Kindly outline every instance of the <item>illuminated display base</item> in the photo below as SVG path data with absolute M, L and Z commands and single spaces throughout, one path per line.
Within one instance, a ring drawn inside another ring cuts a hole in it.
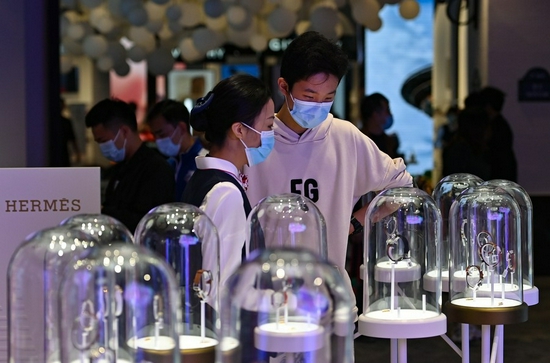
M 407 261 L 398 261 L 397 263 L 388 260 L 377 263 L 374 270 L 374 277 L 375 281 L 381 282 L 392 283 L 392 265 L 395 274 L 394 278 L 396 283 L 405 282 L 418 281 L 421 277 L 421 271 L 420 267 L 417 262 Z
M 360 334 L 371 337 L 393 339 L 423 338 L 428 337 L 438 336 L 446 333 L 447 324 L 445 315 L 430 311 L 426 311 L 409 309 L 391 310 L 388 309 L 375 311 L 360 315 L 358 328 Z
M 496 298 L 492 299 L 488 297 L 476 297 L 475 299 L 471 298 L 459 298 L 446 302 L 444 311 L 450 321 L 468 324 L 487 325 L 498 325 L 520 323 L 527 321 L 528 315 L 528 307 L 526 303 L 522 303 L 516 300 Z
M 423 284 L 424 290 L 432 292 L 436 292 L 436 286 L 441 278 L 441 292 L 449 292 L 449 271 L 445 270 L 441 271 L 441 275 L 439 278 L 437 270 L 432 270 L 424 274 L 423 280 Z
M 529 306 L 537 305 L 539 302 L 539 291 L 537 287 L 536 286 L 532 286 L 525 283 L 523 285 L 523 299 L 525 303 Z
M 322 348 L 324 344 L 324 328 L 316 324 L 304 322 L 290 322 L 284 323 L 282 322 L 278 324 L 274 323 L 267 323 L 255 328 L 254 333 L 254 344 L 257 349 L 270 352 L 277 352 L 294 353 L 314 351 Z

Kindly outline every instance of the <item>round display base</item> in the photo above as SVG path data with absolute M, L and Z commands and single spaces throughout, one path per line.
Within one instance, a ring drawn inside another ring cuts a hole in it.
M 449 288 L 449 274 L 448 270 L 442 271 L 440 278 L 438 275 L 438 271 L 432 270 L 423 275 L 423 286 L 425 291 L 435 292 L 440 279 L 441 281 L 441 292 L 448 292 Z
M 523 299 L 525 303 L 529 306 L 537 305 L 539 302 L 539 291 L 537 287 L 535 286 L 531 286 L 524 283 L 523 288 Z
M 444 311 L 450 321 L 461 323 L 481 325 L 498 325 L 520 323 L 527 321 L 528 315 L 528 307 L 526 303 L 519 303 L 518 301 L 506 299 L 502 302 L 501 299 L 495 299 L 495 301 L 501 301 L 504 305 L 496 306 L 490 306 L 491 298 L 477 298 L 474 300 L 471 298 L 462 298 L 449 301 L 444 305 Z
M 215 339 L 207 337 L 203 338 L 193 335 L 181 335 L 179 341 L 180 354 L 182 362 L 199 363 L 215 363 L 215 349 L 218 343 L 219 342 Z M 151 361 L 155 362 L 157 361 L 153 360 Z
M 393 265 L 394 280 L 396 283 L 418 281 L 421 277 L 421 269 L 418 263 L 410 261 L 400 261 L 396 263 L 387 260 L 385 261 L 379 262 L 375 265 L 374 272 L 374 280 L 380 282 L 391 283 L 392 279 L 392 267 Z
M 447 324 L 445 315 L 430 311 L 426 311 L 407 309 L 402 309 L 398 312 L 395 310 L 393 311 L 387 310 L 376 311 L 360 315 L 358 326 L 358 332 L 362 335 L 379 338 L 396 339 L 408 339 L 432 337 L 441 335 L 446 333 Z
M 287 323 L 269 323 L 263 324 L 254 329 L 254 344 L 257 349 L 269 352 L 278 352 L 295 353 L 318 350 L 324 346 L 324 328 L 316 324 L 304 322 L 289 322 Z

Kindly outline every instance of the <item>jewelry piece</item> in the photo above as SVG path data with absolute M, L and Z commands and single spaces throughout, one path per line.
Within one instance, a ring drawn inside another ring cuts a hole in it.
M 466 268 L 466 281 L 468 285 L 471 289 L 476 290 L 483 285 L 483 279 L 484 278 L 483 273 L 479 266 L 473 265 L 471 265 Z
M 467 246 L 468 240 L 468 239 L 465 232 L 465 228 L 467 223 L 467 219 L 463 219 L 460 230 L 460 235 L 463 246 Z
M 163 322 L 163 309 L 162 298 L 160 294 L 155 294 L 153 302 L 153 306 L 154 318 L 157 323 L 159 323 L 159 328 L 162 328 Z
M 94 306 L 92 301 L 88 299 L 88 300 L 82 302 L 80 314 L 73 324 L 71 339 L 75 348 L 82 351 L 88 349 L 96 340 L 98 328 L 98 321 L 94 310 Z
M 509 272 L 513 274 L 515 271 L 515 265 L 516 263 L 515 258 L 515 254 L 513 250 L 509 250 L 506 254 L 506 257 L 507 265 L 502 276 L 505 279 L 508 273 Z
M 477 234 L 477 242 L 479 247 L 481 247 L 486 244 L 488 243 L 492 243 L 493 240 L 491 235 L 489 232 L 483 231 Z
M 409 242 L 407 238 L 397 233 L 397 221 L 396 217 L 392 217 L 384 223 L 386 230 L 387 239 L 386 242 L 386 253 L 389 259 L 397 264 L 398 261 L 410 259 L 410 247 Z
M 499 247 L 495 243 L 489 242 L 484 244 L 480 247 L 479 252 L 481 258 L 485 264 L 489 267 L 493 267 L 497 266 L 500 262 L 501 252 Z
M 206 300 L 209 294 L 212 287 L 212 273 L 208 270 L 203 270 L 201 269 L 196 272 L 193 285 L 193 289 L 197 294 L 198 297 L 202 300 Z

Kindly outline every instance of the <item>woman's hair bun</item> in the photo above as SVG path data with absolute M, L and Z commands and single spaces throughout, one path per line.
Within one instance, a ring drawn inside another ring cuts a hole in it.
M 209 122 L 207 117 L 208 113 L 206 112 L 210 105 L 214 97 L 214 93 L 210 91 L 203 97 L 199 98 L 190 113 L 190 123 L 193 128 L 198 131 L 202 132 L 206 131 Z

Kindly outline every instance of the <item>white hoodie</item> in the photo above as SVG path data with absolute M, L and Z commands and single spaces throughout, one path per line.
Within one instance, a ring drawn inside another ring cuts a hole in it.
M 249 183 L 247 194 L 252 207 L 265 197 L 273 194 L 298 193 L 313 200 L 326 220 L 327 232 L 328 257 L 341 271 L 345 271 L 345 265 L 350 219 L 354 206 L 361 196 L 371 191 L 380 191 L 391 187 L 412 186 L 412 177 L 406 170 L 406 166 L 401 158 L 393 159 L 379 150 L 375 143 L 350 122 L 337 119 L 330 114 L 322 124 L 299 135 L 286 126 L 281 120 L 275 117 L 274 128 L 276 141 L 274 149 L 265 161 L 245 170 Z M 351 285 L 348 275 L 343 273 L 344 278 Z

